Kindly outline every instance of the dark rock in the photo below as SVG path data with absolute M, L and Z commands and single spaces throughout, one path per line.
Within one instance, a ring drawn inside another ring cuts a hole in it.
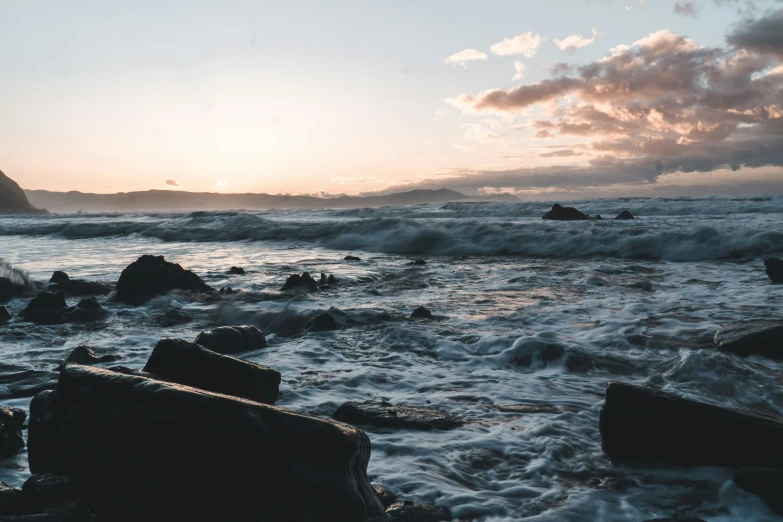
M 362 431 L 348 425 L 193 388 L 71 364 L 62 371 L 58 391 L 39 395 L 32 401 L 29 434 L 31 472 L 56 473 L 75 477 L 84 487 L 86 498 L 98 520 L 125 521 L 152 520 L 230 520 L 235 522 L 312 521 L 370 522 L 384 520 L 383 509 L 367 478 L 366 470 L 370 454 L 370 441 Z
M 413 265 L 421 266 L 419 265 L 426 265 L 426 261 L 422 259 L 417 259 L 412 262 Z
M 233 266 L 228 270 L 228 274 L 235 275 L 245 275 L 246 271 L 244 269 L 240 267 Z
M 564 207 L 556 203 L 554 203 L 550 211 L 547 212 L 543 217 L 543 219 L 554 220 L 586 220 L 590 218 L 573 207 Z
M 224 287 L 219 290 L 219 294 L 224 295 L 233 295 L 237 294 L 241 291 L 240 290 L 236 290 L 229 286 L 225 286 L 227 287 Z
M 747 467 L 762 466 L 783 467 L 783 447 L 780 443 L 783 432 L 783 419 L 710 405 L 624 383 L 612 382 L 607 386 L 605 401 L 600 413 L 599 429 L 602 437 L 602 449 L 614 462 L 658 463 L 679 466 L 704 466 Z
M 6 277 L 0 277 L 0 301 L 5 302 L 15 297 L 21 297 L 24 293 L 26 289 L 25 285 L 17 283 Z
M 446 412 L 430 408 L 394 405 L 384 402 L 364 401 L 366 402 L 346 402 L 338 408 L 333 417 L 337 420 L 351 424 L 364 425 L 370 425 L 378 427 L 403 428 L 425 430 L 437 429 L 444 430 L 453 429 L 463 425 L 462 421 Z
M 328 313 L 323 313 L 311 319 L 309 322 L 306 330 L 310 332 L 331 331 L 340 329 L 341 325 L 335 320 L 333 316 Z
M 361 261 L 360 257 L 349 255 L 347 256 L 345 256 L 344 259 L 346 261 Z
M 59 291 L 55 293 L 47 291 L 42 291 L 28 303 L 27 307 L 18 314 L 26 322 L 31 322 L 45 325 L 62 324 L 66 322 L 65 313 L 67 309 L 64 291 Z
M 0 460 L 17 454 L 24 446 L 24 441 L 21 432 L 22 427 L 27 416 L 24 410 L 17 408 L 0 407 Z
M 732 353 L 740 356 L 759 355 L 772 359 L 783 360 L 783 322 L 752 322 L 729 325 L 718 330 L 714 337 L 714 343 L 719 351 Z
M 71 279 L 70 278 L 67 273 L 66 273 L 62 271 L 55 271 L 49 281 L 49 283 L 60 283 L 67 282 Z
M 337 284 L 338 280 L 337 279 L 334 275 L 330 274 L 327 279 L 327 284 L 332 285 Z
M 168 327 L 190 323 L 193 319 L 191 315 L 181 310 L 172 308 L 168 310 L 154 321 L 161 326 Z
M 11 319 L 11 315 L 7 307 L 5 306 L 0 306 L 0 322 L 9 320 Z
M 80 301 L 76 306 L 69 309 L 65 315 L 66 321 L 81 321 L 83 322 L 99 320 L 107 316 L 110 313 L 100 305 L 94 297 L 90 297 Z
M 631 220 L 635 219 L 633 215 L 627 210 L 623 210 L 620 214 L 617 215 L 615 219 L 618 220 Z
M 783 516 L 783 469 L 757 468 L 743 468 L 736 471 L 733 480 L 737 486 L 750 493 L 759 497 L 767 503 L 772 510 Z
M 291 290 L 300 288 L 309 291 L 313 291 L 317 289 L 317 282 L 306 272 L 301 275 L 294 274 L 289 277 L 284 285 L 280 290 L 283 291 Z
M 211 350 L 217 353 L 227 355 L 255 350 L 267 347 L 266 340 L 262 332 L 254 326 L 247 326 L 224 326 L 201 332 L 196 338 L 194 342 Z
M 47 289 L 54 292 L 62 290 L 66 295 L 71 296 L 107 295 L 112 291 L 112 287 L 103 283 L 78 279 L 70 279 L 70 280 L 54 284 L 50 284 Z
M 162 377 L 168 381 L 186 385 L 217 393 L 240 397 L 268 404 L 272 404 L 277 400 L 281 378 L 280 373 L 270 368 L 214 352 L 200 345 L 181 339 L 162 339 L 155 347 L 143 371 Z
M 27 508 L 24 502 L 21 489 L 13 488 L 4 483 L 0 482 L 0 520 L 2 520 L 5 515 L 19 515 L 27 512 Z
M 176 289 L 201 293 L 211 293 L 215 291 L 203 282 L 197 275 L 190 271 L 184 269 L 178 264 L 168 262 L 161 256 L 143 255 L 124 269 L 118 281 L 116 297 L 118 301 L 134 305 L 139 305 L 156 296 L 165 294 Z
M 58 367 L 58 371 L 62 369 L 65 365 L 70 364 L 93 365 L 106 362 L 111 362 L 116 361 L 122 358 L 121 356 L 113 354 L 109 354 L 98 357 L 91 347 L 81 345 L 83 346 L 78 346 L 71 352 L 62 365 Z
M 78 481 L 70 477 L 49 473 L 33 474 L 23 485 L 22 490 L 24 500 L 30 513 L 55 514 L 89 517 L 89 511 L 83 497 L 82 489 Z
M 58 372 L 31 369 L 25 366 L 21 366 L 3 363 L 0 363 L 0 388 L 4 388 L 3 392 L 8 392 L 1 395 L 3 398 L 12 397 L 10 398 L 30 397 L 43 390 L 53 389 L 57 387 Z
M 772 258 L 764 259 L 765 268 L 766 273 L 770 279 L 774 283 L 783 283 L 783 259 Z
M 451 511 L 447 508 L 435 505 L 414 503 L 409 501 L 393 503 L 386 511 L 389 522 L 437 522 L 452 521 Z
M 385 509 L 398 501 L 395 494 L 387 488 L 381 485 L 373 484 L 372 486 L 375 491 L 378 498 Z
M 415 318 L 432 319 L 433 317 L 432 313 L 428 309 L 423 306 L 419 306 L 419 307 L 415 309 L 412 313 L 410 317 Z

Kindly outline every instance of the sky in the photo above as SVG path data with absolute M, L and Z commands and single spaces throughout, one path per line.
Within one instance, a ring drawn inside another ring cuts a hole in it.
M 255 0 L 199 1 L 30 0 L 0 3 L 0 72 L 0 169 L 27 189 L 107 193 L 154 189 L 334 195 L 445 187 L 471 194 L 509 193 L 529 197 L 783 192 L 783 0 L 574 0 L 528 1 L 396 0 L 259 2 Z

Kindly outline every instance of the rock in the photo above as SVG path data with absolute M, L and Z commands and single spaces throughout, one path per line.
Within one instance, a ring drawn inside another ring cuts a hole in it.
M 393 503 L 386 511 L 389 522 L 437 522 L 452 521 L 452 516 L 450 510 L 444 507 L 435 505 L 414 503 L 410 501 Z
M 344 259 L 346 261 L 361 261 L 361 259 L 359 257 L 351 255 L 347 255 L 349 256 L 345 256 Z
M 30 301 L 25 309 L 21 311 L 18 315 L 23 318 L 25 322 L 31 322 L 46 325 L 63 324 L 66 322 L 65 313 L 68 308 L 65 299 L 65 295 L 63 291 L 59 291 L 55 293 L 47 291 L 42 291 Z
M 21 297 L 26 289 L 23 284 L 19 284 L 6 277 L 0 277 L 0 301 L 5 302 L 15 297 Z
M 407 264 L 412 265 L 421 266 L 426 265 L 426 261 L 423 259 L 417 259 Z
M 294 274 L 289 277 L 284 285 L 281 289 L 281 291 L 291 290 L 301 288 L 307 291 L 313 291 L 317 289 L 317 282 L 306 272 L 299 276 L 298 274 Z
M 49 281 L 48 290 L 54 292 L 62 290 L 66 295 L 73 296 L 102 295 L 108 295 L 112 290 L 111 286 L 98 282 L 93 282 L 80 279 L 71 279 L 66 272 L 59 271 L 55 271 Z
M 62 271 L 55 271 L 49 281 L 49 283 L 61 283 L 70 281 L 68 274 Z
M 0 397 L 7 398 L 31 397 L 41 391 L 56 388 L 58 376 L 58 372 L 31 369 L 25 366 L 21 366 L 3 363 L 0 363 Z
M 631 220 L 635 219 L 633 215 L 627 210 L 624 210 L 614 218 L 617 220 Z
M 770 279 L 774 283 L 783 283 L 783 259 L 772 258 L 764 259 L 765 268 L 766 273 Z
M 227 355 L 255 350 L 267 347 L 266 340 L 262 332 L 254 326 L 244 325 L 246 326 L 224 326 L 201 332 L 196 338 L 194 342 L 211 350 L 217 353 Z
M 116 297 L 118 301 L 133 305 L 139 305 L 156 296 L 165 294 L 176 289 L 200 293 L 211 293 L 215 291 L 203 282 L 197 275 L 190 271 L 184 269 L 178 264 L 168 262 L 161 256 L 143 255 L 124 269 L 117 284 Z
M 236 290 L 229 286 L 225 286 L 227 287 L 224 287 L 219 290 L 219 294 L 224 295 L 233 295 L 237 294 L 241 291 L 240 290 Z
M 714 337 L 714 343 L 719 351 L 732 353 L 740 356 L 759 355 L 772 359 L 783 360 L 783 322 L 750 322 L 729 325 L 718 330 Z
M 0 407 L 0 459 L 4 459 L 17 454 L 24 446 L 24 441 L 21 432 L 22 427 L 27 416 L 24 410 L 17 408 Z
M 74 477 L 83 485 L 87 500 L 98 520 L 124 521 L 141 520 L 230 520 L 234 522 L 267 521 L 319 521 L 364 522 L 385 520 L 383 509 L 367 478 L 366 470 L 370 454 L 370 441 L 362 431 L 345 424 L 183 386 L 71 364 L 62 371 L 57 392 L 46 392 L 32 400 L 29 432 L 30 464 L 32 473 L 55 473 Z
M 97 356 L 95 352 L 91 347 L 82 345 L 83 346 L 78 346 L 71 352 L 62 365 L 57 368 L 59 372 L 65 365 L 70 364 L 93 365 L 106 362 L 111 362 L 116 361 L 122 358 L 121 356 L 113 354 L 109 354 L 101 356 Z
M 246 271 L 244 269 L 240 267 L 233 266 L 228 270 L 228 274 L 235 275 L 245 275 Z
M 328 313 L 323 313 L 311 319 L 308 324 L 306 331 L 310 332 L 331 331 L 340 329 L 341 325 L 335 320 L 333 316 Z
M 373 484 L 372 486 L 379 500 L 384 508 L 385 509 L 389 507 L 397 501 L 396 495 L 387 488 L 381 485 Z
M 0 170 L 0 214 L 49 214 L 45 209 L 37 209 L 30 204 L 24 192 L 17 183 L 8 177 Z
M 334 275 L 330 274 L 327 279 L 327 284 L 332 285 L 337 284 L 338 280 L 337 279 Z
M 0 306 L 0 322 L 7 321 L 11 319 L 11 315 L 7 307 L 5 306 Z
M 106 317 L 109 313 L 106 309 L 102 307 L 94 297 L 90 297 L 80 301 L 75 307 L 69 308 L 65 316 L 67 322 L 78 321 L 85 322 L 99 320 Z
M 155 321 L 159 326 L 168 327 L 189 323 L 193 319 L 191 315 L 181 310 L 172 308 L 168 310 L 163 314 L 157 317 Z
M 433 317 L 432 313 L 424 306 L 420 306 L 414 310 L 411 315 L 410 318 L 432 319 Z
M 280 373 L 270 368 L 214 352 L 200 345 L 181 339 L 163 339 L 157 343 L 143 371 L 162 377 L 168 381 L 194 387 L 213 392 L 240 397 L 267 404 L 272 404 L 277 400 L 281 378 Z
M 28 510 L 24 502 L 21 490 L 11 487 L 4 483 L 0 482 L 0 517 L 4 517 L 8 515 L 18 515 L 23 514 Z
M 73 478 L 50 473 L 33 474 L 23 485 L 22 492 L 25 503 L 30 513 L 69 515 L 73 516 L 88 517 L 89 513 L 79 482 Z
M 783 467 L 783 447 L 779 444 L 783 433 L 783 419 L 710 405 L 637 386 L 611 381 L 606 390 L 606 397 L 600 413 L 599 428 L 602 439 L 602 449 L 615 462 L 632 462 L 681 466 L 753 467 L 758 466 Z
M 773 511 L 780 515 L 783 515 L 783 469 L 757 468 L 743 468 L 736 471 L 733 480 L 737 486 L 750 493 L 759 497 L 766 502 Z
M 555 220 L 586 220 L 590 218 L 573 207 L 564 207 L 556 203 L 552 205 L 552 209 L 545 214 L 542 219 Z
M 453 429 L 463 425 L 462 421 L 446 412 L 430 408 L 394 405 L 384 402 L 364 401 L 366 402 L 346 402 L 338 408 L 333 417 L 339 421 L 357 425 L 369 425 L 379 427 L 401 428 L 425 430 L 430 430 L 434 429 L 447 430 Z

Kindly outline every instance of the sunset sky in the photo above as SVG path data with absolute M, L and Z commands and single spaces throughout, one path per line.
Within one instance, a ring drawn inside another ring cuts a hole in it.
M 669 0 L 435 1 L 204 1 L 138 0 L 134 2 L 33 0 L 0 3 L 0 72 L 0 169 L 28 189 L 97 192 L 167 189 L 202 191 L 332 194 L 447 187 L 473 194 L 504 191 L 535 198 L 543 194 L 643 195 L 690 186 L 703 187 L 703 192 L 757 193 L 783 184 L 783 1 L 777 0 Z

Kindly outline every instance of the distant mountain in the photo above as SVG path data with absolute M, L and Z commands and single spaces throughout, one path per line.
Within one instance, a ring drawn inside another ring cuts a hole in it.
M 348 196 L 332 198 L 321 198 L 306 196 L 273 195 L 260 193 L 232 194 L 205 193 L 159 190 L 110 194 L 97 194 L 77 192 L 54 192 L 42 190 L 26 190 L 27 196 L 34 205 L 45 207 L 53 212 L 128 212 L 139 211 L 148 212 L 171 211 L 259 209 L 278 208 L 303 208 L 307 209 L 326 208 L 374 207 L 462 201 L 520 201 L 513 195 L 500 195 L 481 197 L 467 196 L 458 192 L 446 189 L 437 190 L 415 190 L 384 195 L 359 197 Z
M 0 214 L 44 214 L 48 212 L 42 209 L 38 209 L 31 205 L 24 192 L 17 183 L 8 177 L 0 170 Z

